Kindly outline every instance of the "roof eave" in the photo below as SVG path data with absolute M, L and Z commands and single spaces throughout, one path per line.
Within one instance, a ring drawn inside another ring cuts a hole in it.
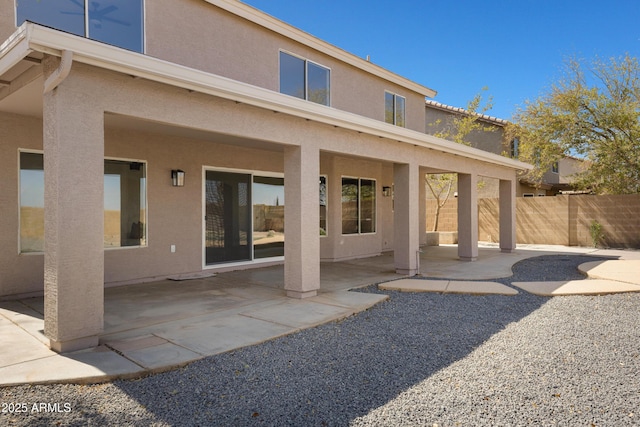
M 434 90 L 419 84 L 359 57 L 314 36 L 251 6 L 236 0 L 204 0 L 209 3 L 235 15 L 261 26 L 339 60 L 374 75 L 418 93 L 426 97 L 433 98 L 438 93 Z
M 335 126 L 463 157 L 482 161 L 507 168 L 526 171 L 532 169 L 531 165 L 495 154 L 458 144 L 423 133 L 399 127 L 377 120 L 299 99 L 266 89 L 144 55 L 27 22 L 20 27 L 17 32 L 24 32 L 29 51 L 37 51 L 59 56 L 63 50 L 72 50 L 74 61 L 214 96 Z M 0 62 L 4 57 L 4 51 L 0 51 Z

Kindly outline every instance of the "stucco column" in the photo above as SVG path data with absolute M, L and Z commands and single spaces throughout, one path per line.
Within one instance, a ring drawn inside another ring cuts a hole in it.
M 104 296 L 104 217 L 103 202 L 104 180 L 104 134 L 103 113 L 94 107 L 92 99 L 79 91 L 70 90 L 64 81 L 58 88 L 44 95 L 43 104 L 45 192 L 45 228 L 44 279 L 45 283 L 44 316 L 45 333 L 53 350 L 63 352 L 92 347 L 98 345 L 98 336 L 103 330 Z
M 500 180 L 499 187 L 499 239 L 501 251 L 509 253 L 514 251 L 516 247 L 516 195 L 515 180 Z
M 477 174 L 458 174 L 458 255 L 461 260 L 472 261 L 476 260 L 478 255 L 478 216 L 477 193 Z
M 412 276 L 418 273 L 417 257 L 419 249 L 419 206 L 420 200 L 419 193 L 420 179 L 418 166 L 414 164 L 394 164 L 394 265 L 397 273 Z
M 427 241 L 427 236 L 426 213 L 427 191 L 425 181 L 425 175 L 424 171 L 420 170 L 419 173 L 419 239 L 419 245 L 426 245 Z
M 315 296 L 320 286 L 320 248 L 319 225 L 319 148 L 313 144 L 304 144 L 298 147 L 286 147 L 284 151 L 285 211 L 285 289 L 289 297 L 302 298 Z

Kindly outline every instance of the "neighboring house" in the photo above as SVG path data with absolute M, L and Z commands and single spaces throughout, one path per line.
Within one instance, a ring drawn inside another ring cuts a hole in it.
M 434 91 L 348 53 L 236 0 L 147 0 L 83 2 L 53 2 L 33 0 L 0 0 L 0 91 L 0 236 L 0 297 L 44 293 L 44 331 L 55 351 L 66 351 L 95 346 L 103 328 L 103 287 L 154 280 L 180 274 L 248 268 L 284 263 L 284 288 L 289 296 L 301 298 L 315 295 L 320 287 L 320 262 L 376 255 L 393 249 L 396 271 L 411 275 L 418 270 L 416 254 L 425 238 L 425 195 L 421 177 L 430 171 L 459 173 L 459 257 L 472 260 L 478 256 L 477 183 L 479 173 L 500 180 L 501 250 L 515 249 L 515 199 L 518 172 L 531 167 L 515 160 L 425 135 L 425 97 L 434 97 Z
M 517 196 L 522 197 L 545 196 L 551 196 L 572 190 L 571 181 L 571 175 L 579 172 L 583 162 L 579 159 L 571 157 L 565 157 L 552 166 L 549 171 L 544 174 L 542 182 L 537 184 L 527 181 L 526 175 L 521 176 L 517 189 Z M 507 140 L 504 135 L 504 130 L 509 121 L 484 114 L 476 114 L 480 122 L 487 130 L 475 130 L 468 137 L 472 147 L 498 154 L 507 155 L 513 158 L 517 158 L 518 152 L 518 141 Z M 454 115 L 470 114 L 465 109 L 446 105 L 432 100 L 426 100 L 426 133 L 434 135 L 439 133 L 446 129 Z M 486 184 L 479 189 L 479 197 L 497 197 L 497 188 L 494 180 L 484 180 Z
M 526 180 L 526 175 L 519 180 L 520 182 L 517 195 L 525 197 L 546 196 L 553 196 L 559 194 L 570 194 L 575 192 L 575 187 L 571 184 L 573 175 L 582 171 L 584 164 L 583 160 L 573 157 L 567 156 L 554 163 L 550 169 L 544 174 L 540 183 L 532 183 Z

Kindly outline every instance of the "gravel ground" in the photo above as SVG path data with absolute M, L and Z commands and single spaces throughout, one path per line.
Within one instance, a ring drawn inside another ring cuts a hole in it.
M 522 292 L 516 296 L 484 296 L 390 293 L 390 300 L 340 322 L 335 322 L 258 345 L 204 359 L 178 370 L 141 379 L 86 386 L 70 385 L 30 386 L 0 388 L 0 411 L 26 405 L 27 413 L 0 413 L 0 425 L 270 425 L 328 426 L 466 425 L 576 425 L 617 426 L 640 425 L 640 294 L 543 298 Z M 499 282 L 509 285 L 511 281 L 580 279 L 575 266 L 594 258 L 569 255 L 524 260 L 514 267 L 514 276 Z M 32 404 L 49 403 L 48 408 L 34 408 Z M 379 292 L 376 287 L 368 287 L 363 292 Z

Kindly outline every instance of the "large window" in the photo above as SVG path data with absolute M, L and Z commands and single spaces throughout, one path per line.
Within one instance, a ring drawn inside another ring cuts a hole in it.
M 146 172 L 145 164 L 140 162 L 116 160 L 104 160 L 104 243 L 105 247 L 141 246 L 146 244 Z
M 319 222 L 320 234 L 322 236 L 327 236 L 327 209 L 328 205 L 327 200 L 327 176 L 320 176 L 319 183 L 319 194 L 320 218 Z
M 146 245 L 146 166 L 143 162 L 106 159 L 104 164 L 104 248 Z M 44 190 L 43 155 L 39 153 L 20 152 L 20 252 L 42 252 L 44 248 Z
M 285 206 L 284 189 L 284 178 L 278 177 L 257 176 L 253 175 L 253 182 L 252 200 L 253 206 L 253 237 L 254 259 L 263 258 L 284 256 L 284 210 Z
M 342 177 L 342 234 L 353 234 L 374 233 L 376 230 L 376 184 L 375 180 L 358 178 Z
M 143 52 L 143 0 L 70 0 L 66 1 L 58 0 L 16 0 L 17 22 L 18 27 L 24 22 L 29 21 L 134 51 Z
M 385 122 L 399 126 L 405 127 L 405 98 L 399 95 L 388 92 L 385 92 Z
M 330 70 L 320 65 L 284 52 L 280 52 L 280 92 L 286 94 L 327 106 L 330 104 Z

